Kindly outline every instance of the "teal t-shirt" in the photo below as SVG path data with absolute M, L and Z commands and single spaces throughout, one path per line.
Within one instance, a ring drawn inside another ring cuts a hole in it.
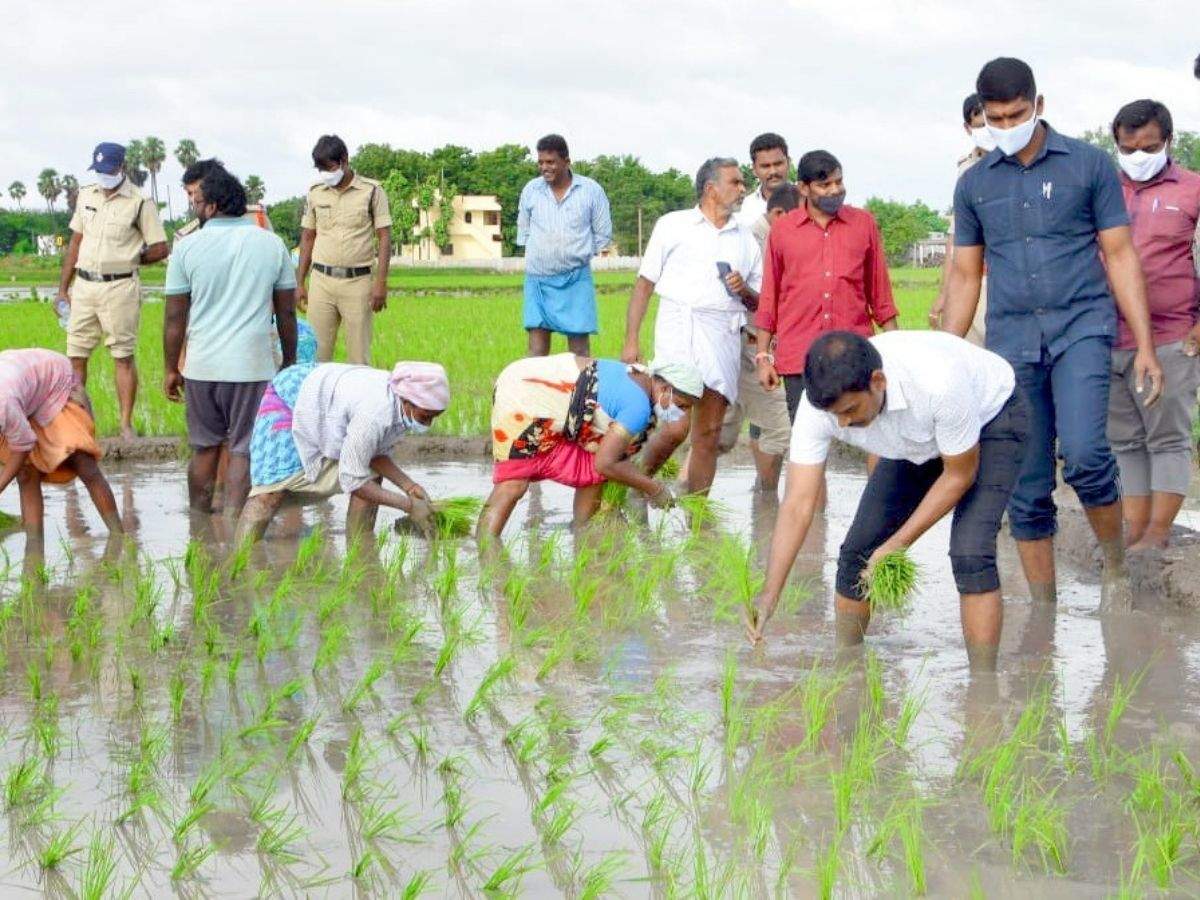
M 286 247 L 279 237 L 242 218 L 221 217 L 208 220 L 202 228 L 180 243 L 169 258 L 164 290 L 166 295 L 190 294 L 184 378 L 202 381 L 233 382 L 269 381 L 276 373 L 273 350 L 277 334 L 273 320 L 273 291 L 296 287 L 295 274 Z

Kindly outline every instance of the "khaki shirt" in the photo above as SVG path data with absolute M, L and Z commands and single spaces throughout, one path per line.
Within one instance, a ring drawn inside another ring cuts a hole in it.
M 89 185 L 80 190 L 69 228 L 82 235 L 76 269 L 99 274 L 122 274 L 137 270 L 143 247 L 158 243 L 165 243 L 167 239 L 155 204 L 147 198 L 126 178 L 110 197 L 97 185 Z
M 348 186 L 340 191 L 320 183 L 310 188 L 301 223 L 302 228 L 316 230 L 316 237 L 312 254 L 312 261 L 328 266 L 359 267 L 374 265 L 376 256 L 375 233 L 377 229 L 389 228 L 392 223 L 387 197 L 379 183 L 356 173 Z

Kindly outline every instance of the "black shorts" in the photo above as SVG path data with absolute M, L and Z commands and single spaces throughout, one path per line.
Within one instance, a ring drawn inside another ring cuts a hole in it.
M 997 415 L 982 429 L 979 443 L 980 455 L 977 479 L 954 508 L 949 552 L 959 594 L 977 594 L 999 589 L 999 578 L 996 562 L 996 542 L 1003 515 L 1024 460 L 1029 424 L 1028 406 L 1021 392 L 1017 390 Z M 941 473 L 944 466 L 940 457 L 921 464 L 892 459 L 880 459 L 867 483 L 852 524 L 840 549 L 836 581 L 837 593 L 850 599 L 861 600 L 860 576 L 871 554 L 906 522 Z
M 184 392 L 189 445 L 196 450 L 210 449 L 227 442 L 230 453 L 249 456 L 250 442 L 260 401 L 268 382 L 221 382 L 186 379 Z
M 789 421 L 794 423 L 795 416 L 804 391 L 805 383 L 803 374 L 786 374 L 781 376 L 784 387 Z

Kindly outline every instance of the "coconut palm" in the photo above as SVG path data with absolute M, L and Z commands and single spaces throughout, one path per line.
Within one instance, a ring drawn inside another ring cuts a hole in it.
M 154 136 L 150 136 L 145 139 L 143 146 L 142 160 L 145 167 L 150 173 L 151 187 L 151 194 L 153 199 L 157 204 L 157 174 L 160 170 L 166 156 L 166 149 L 162 140 Z
M 265 194 L 265 185 L 261 179 L 255 175 L 248 175 L 244 183 L 244 187 L 246 191 L 248 204 L 256 204 L 260 203 Z
M 73 213 L 75 208 L 79 190 L 79 183 L 75 176 L 68 174 L 61 177 L 60 182 L 62 188 L 65 193 L 69 211 Z
M 125 169 L 127 177 L 139 188 L 144 185 L 148 175 L 144 168 L 145 162 L 145 147 L 143 141 L 139 139 L 134 139 L 129 141 L 126 147 L 125 162 Z
M 200 155 L 195 143 L 191 138 L 184 138 L 179 141 L 174 151 L 174 156 L 182 168 L 186 169 L 198 160 Z
M 18 205 L 18 209 L 23 209 L 22 202 L 27 193 L 26 186 L 20 181 L 14 181 L 9 185 L 8 190 L 9 195 Z
M 56 170 L 52 168 L 46 168 L 38 175 L 37 186 L 38 193 L 46 200 L 48 210 L 52 215 L 54 211 L 54 202 L 62 192 L 62 185 Z

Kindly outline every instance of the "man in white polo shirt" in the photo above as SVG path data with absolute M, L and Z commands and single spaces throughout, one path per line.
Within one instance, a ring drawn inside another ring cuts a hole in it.
M 895 331 L 868 338 L 848 332 L 831 332 L 819 337 L 806 354 L 805 391 L 794 422 L 785 496 L 772 540 L 766 582 L 754 613 L 747 617 L 747 632 L 753 642 L 760 640 L 811 523 L 823 481 L 829 445 L 835 438 L 879 457 L 839 554 L 835 603 L 839 643 L 860 643 L 871 614 L 860 587 L 861 576 L 887 553 L 908 547 L 953 508 L 949 556 L 960 595 L 963 632 L 971 669 L 994 669 L 1002 626 L 1002 606 L 995 545 L 1001 520 L 1024 457 L 1029 414 L 1009 362 L 960 338 L 939 332 Z
M 691 457 L 688 469 L 688 492 L 706 492 L 714 479 L 721 427 L 727 406 L 737 400 L 740 360 L 740 332 L 747 311 L 755 308 L 762 279 L 761 251 L 750 229 L 734 217 L 745 195 L 745 181 L 734 158 L 711 158 L 702 165 L 696 177 L 697 206 L 663 215 L 654 226 L 629 303 L 622 361 L 633 363 L 641 360 L 639 333 L 652 293 L 660 296 L 654 335 L 654 358 L 661 362 L 682 362 L 696 367 L 704 377 L 705 390 L 700 402 L 694 405 L 692 419 L 659 424 L 643 452 L 643 468 L 652 475 L 691 433 Z

